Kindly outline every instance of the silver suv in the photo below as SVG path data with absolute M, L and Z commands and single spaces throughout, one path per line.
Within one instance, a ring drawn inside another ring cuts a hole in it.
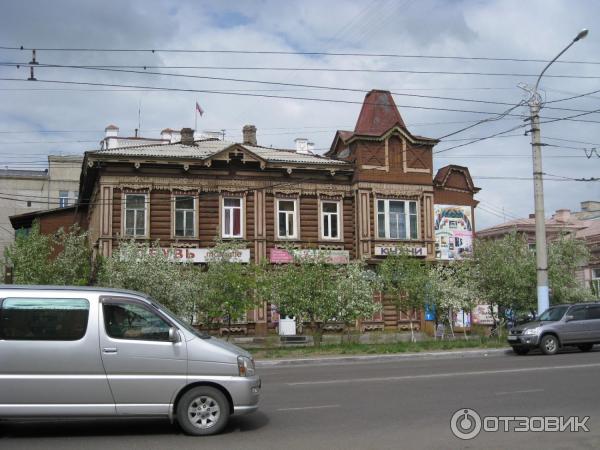
M 536 320 L 513 328 L 509 331 L 508 342 L 517 354 L 524 355 L 534 348 L 539 348 L 544 354 L 549 355 L 555 354 L 561 347 L 574 346 L 585 352 L 590 351 L 595 343 L 600 343 L 600 303 L 577 303 L 579 304 L 553 306 L 541 314 Z

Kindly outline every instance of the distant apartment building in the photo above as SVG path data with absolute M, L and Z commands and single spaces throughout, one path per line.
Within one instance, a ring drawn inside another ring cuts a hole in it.
M 68 156 L 62 156 L 48 155 L 48 169 L 40 170 L 0 169 L 0 251 L 2 257 L 6 248 L 14 241 L 15 233 L 8 217 L 36 211 L 63 208 L 74 205 L 78 201 L 79 191 L 79 184 L 83 157 L 78 155 Z

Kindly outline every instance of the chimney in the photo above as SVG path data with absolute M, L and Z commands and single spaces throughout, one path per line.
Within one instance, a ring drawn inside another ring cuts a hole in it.
M 190 128 L 182 128 L 181 131 L 181 144 L 184 145 L 194 145 L 194 132 L 195 131 Z
M 297 138 L 294 140 L 295 144 L 295 148 L 297 153 L 302 154 L 307 154 L 308 152 L 308 139 L 304 138 Z
M 535 219 L 535 213 L 530 213 L 528 217 L 530 219 Z
M 565 223 L 569 222 L 570 217 L 571 213 L 569 209 L 560 209 L 555 212 L 555 213 L 553 217 L 558 222 Z
M 105 129 L 105 137 L 101 147 L 104 149 L 108 149 L 118 147 L 118 135 L 119 129 L 117 126 L 110 124 Z
M 245 144 L 255 146 L 257 145 L 256 128 L 254 125 L 245 125 L 243 128 L 243 144 Z
M 308 139 L 304 138 L 297 138 L 294 140 L 295 144 L 295 148 L 297 153 L 302 154 L 313 154 L 314 144 L 313 142 L 309 142 Z
M 166 143 L 171 143 L 172 141 L 173 130 L 170 129 L 170 128 L 166 128 L 161 131 L 160 135 L 162 140 L 169 141 Z
M 117 137 L 118 135 L 119 129 L 117 126 L 110 124 L 105 129 L 105 137 Z

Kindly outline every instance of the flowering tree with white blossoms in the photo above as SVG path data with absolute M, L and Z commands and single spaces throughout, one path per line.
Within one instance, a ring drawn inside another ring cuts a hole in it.
M 350 339 L 350 330 L 351 326 L 355 325 L 359 319 L 368 319 L 381 310 L 382 304 L 374 301 L 374 294 L 382 289 L 382 283 L 380 277 L 374 272 L 367 269 L 365 263 L 356 261 L 339 267 L 336 274 L 337 308 L 337 312 L 336 319 L 343 321 L 347 332 L 348 342 Z
M 174 263 L 162 250 L 157 243 L 152 245 L 135 243 L 135 241 L 125 241 L 120 243 L 112 256 L 101 260 L 98 276 L 98 285 L 103 286 L 135 290 L 146 294 L 167 307 L 186 320 L 191 321 L 199 306 L 198 302 L 203 298 L 198 269 L 187 263 Z
M 468 261 L 463 261 L 450 265 L 438 265 L 434 266 L 429 270 L 428 275 L 427 293 L 429 305 L 434 307 L 436 312 L 436 324 L 440 319 L 447 321 L 453 335 L 453 314 L 461 310 L 466 311 L 471 311 L 474 307 L 476 303 L 476 292 L 471 281 L 470 267 Z M 465 339 L 467 340 L 466 327 L 463 327 Z
M 424 305 L 428 275 L 427 269 L 423 262 L 411 256 L 407 253 L 402 253 L 395 255 L 389 255 L 380 265 L 378 271 L 383 283 L 384 291 L 391 296 L 398 310 L 404 313 L 410 319 L 411 341 L 415 343 L 415 338 L 412 319 L 414 312 L 420 310 Z

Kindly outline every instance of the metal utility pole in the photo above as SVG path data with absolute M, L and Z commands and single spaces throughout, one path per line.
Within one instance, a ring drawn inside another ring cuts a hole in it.
M 538 316 L 549 307 L 548 265 L 544 207 L 543 181 L 540 128 L 539 113 L 542 106 L 541 97 L 538 92 L 538 88 L 541 78 L 549 67 L 576 42 L 586 37 L 588 33 L 588 29 L 583 29 L 577 35 L 553 60 L 548 63 L 539 76 L 529 99 L 532 140 L 533 175 L 534 183 L 535 218 L 536 248 L 537 286 L 537 294 Z

